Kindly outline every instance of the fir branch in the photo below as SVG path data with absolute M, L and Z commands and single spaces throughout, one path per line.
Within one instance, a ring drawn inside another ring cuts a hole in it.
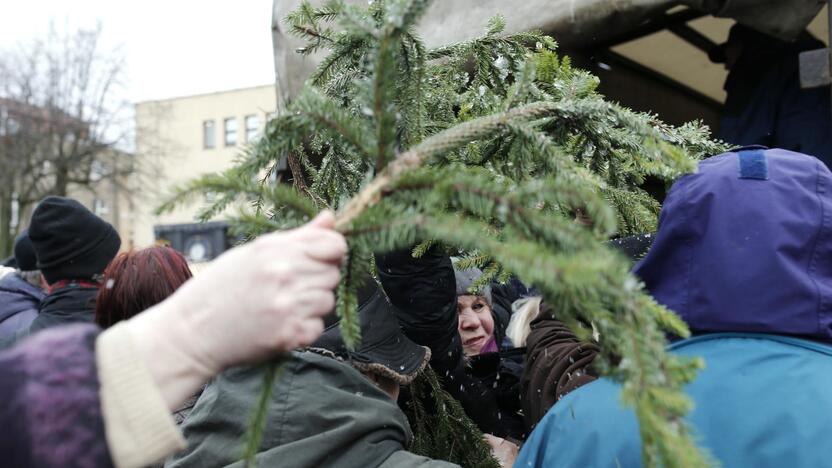
M 260 449 L 260 445 L 267 421 L 267 413 L 268 405 L 274 386 L 282 371 L 285 357 L 277 357 L 267 364 L 263 376 L 262 390 L 257 403 L 252 414 L 251 421 L 248 430 L 244 439 L 246 443 L 243 453 L 244 468 L 253 468 L 257 466 L 256 457 Z
M 369 44 L 368 39 L 363 37 L 354 37 L 341 32 L 333 41 L 332 46 L 332 52 L 324 58 L 310 78 L 311 82 L 316 85 L 320 86 L 329 81 L 337 72 L 340 67 L 348 67 L 358 63 L 366 51 Z
M 465 468 L 500 468 L 500 464 L 491 454 L 490 448 L 483 439 L 483 434 L 466 415 L 459 402 L 442 388 L 434 371 L 428 366 L 414 381 L 410 386 L 411 396 L 406 412 L 414 434 L 409 450 L 416 454 L 457 464 Z
M 289 27 L 290 32 L 309 41 L 305 47 L 301 48 L 298 52 L 308 55 L 313 53 L 325 45 L 330 45 L 334 42 L 332 36 L 333 33 L 331 28 L 323 28 L 320 24 L 321 21 L 328 22 L 332 21 L 338 17 L 343 9 L 343 2 L 339 0 L 329 0 L 324 5 L 319 8 L 313 8 L 309 2 L 305 1 L 295 10 L 289 13 L 284 20 Z
M 379 46 L 376 53 L 378 57 L 375 63 L 375 69 L 373 87 L 373 115 L 376 126 L 376 155 L 375 169 L 377 173 L 383 170 L 387 163 L 393 156 L 396 131 L 396 120 L 394 103 L 395 99 L 396 65 L 395 51 L 397 47 L 396 42 L 400 39 L 398 35 L 386 34 L 379 41 Z
M 346 111 L 330 98 L 310 88 L 306 88 L 294 101 L 290 111 L 294 111 L 296 116 L 306 116 L 321 125 L 321 129 L 330 132 L 352 146 L 363 158 L 368 160 L 375 151 L 371 150 L 374 142 L 366 139 L 371 134 L 362 120 L 357 120 L 355 116 Z M 308 131 L 311 135 L 313 129 L 311 127 Z
M 358 303 L 357 290 L 361 286 L 360 282 L 369 274 L 368 270 L 370 254 L 359 245 L 348 240 L 350 250 L 342 265 L 342 280 L 337 289 L 336 313 L 340 320 L 340 329 L 343 340 L 348 349 L 353 350 L 360 344 L 361 338 L 360 320 L 358 314 Z
M 424 13 L 430 3 L 430 0 L 390 0 L 391 5 L 389 7 L 386 16 L 386 20 L 389 27 L 393 27 L 391 33 L 398 35 L 403 33 L 412 26 Z
M 503 36 L 504 19 L 493 19 L 482 37 L 427 52 L 412 28 L 428 2 L 423 0 L 388 0 L 361 8 L 334 1 L 328 8 L 301 7 L 289 28 L 315 47 L 331 51 L 285 116 L 270 121 L 262 141 L 245 151 L 238 165 L 219 179 L 204 179 L 178 193 L 178 202 L 210 189 L 224 195 L 204 213 L 218 213 L 235 201 L 262 201 L 263 211 L 240 215 L 233 223 L 250 235 L 293 224 L 324 205 L 338 208 L 337 228 L 347 237 L 350 249 L 339 291 L 341 329 L 353 344 L 360 333 L 353 280 L 372 266 L 370 254 L 416 245 L 416 255 L 434 241 L 463 253 L 460 265 L 478 265 L 489 277 L 504 278 L 511 273 L 540 289 L 561 320 L 582 329 L 581 323 L 592 323 L 602 334 L 599 370 L 623 384 L 623 400 L 635 409 L 639 421 L 646 465 L 701 466 L 709 460 L 694 445 L 682 418 L 690 406 L 682 391 L 702 362 L 667 354 L 664 332 L 687 336 L 684 322 L 644 294 L 638 282 L 627 273 L 628 262 L 599 243 L 615 231 L 626 233 L 655 227 L 658 203 L 638 187 L 649 174 L 667 182 L 695 168 L 696 160 L 724 149 L 724 144 L 712 141 L 702 125 L 668 126 L 655 117 L 605 102 L 597 92 L 598 78 L 572 67 L 568 57 L 557 57 L 555 40 L 535 32 Z M 309 181 L 307 189 L 270 194 L 254 181 L 281 156 L 295 153 Z M 443 457 L 456 451 L 437 438 L 418 445 L 418 450 L 439 446 Z M 335 21 L 342 27 L 337 33 L 328 26 Z M 424 414 L 424 400 L 414 409 Z M 578 213 L 586 222 L 573 221 Z
M 490 36 L 486 35 L 479 38 L 436 48 L 429 51 L 426 59 L 433 60 L 460 55 L 464 55 L 473 49 L 493 49 L 502 44 L 525 43 L 533 44 L 539 41 L 543 41 L 544 37 L 539 32 L 523 32 L 501 37 Z
M 404 171 L 411 168 L 419 167 L 428 159 L 441 153 L 449 151 L 474 139 L 481 138 L 513 121 L 539 117 L 553 111 L 557 106 L 550 103 L 536 103 L 513 109 L 505 113 L 484 117 L 461 124 L 428 138 L 412 149 L 402 154 L 382 172 L 347 204 L 342 211 L 336 224 L 336 228 L 344 227 L 367 206 L 375 202 L 388 184 Z

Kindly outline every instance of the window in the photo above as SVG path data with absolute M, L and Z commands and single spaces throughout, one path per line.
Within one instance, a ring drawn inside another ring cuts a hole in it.
M 2 106 L 0 106 L 0 136 L 5 136 L 7 132 L 6 131 L 6 123 L 9 118 L 8 116 L 8 112 L 6 108 Z
M 90 169 L 90 182 L 98 182 L 105 176 L 106 168 L 103 162 L 99 160 L 95 160 L 91 162 Z
M 16 119 L 12 117 L 8 117 L 6 121 L 6 134 L 13 135 L 17 134 L 20 130 L 20 124 Z
M 215 146 L 215 137 L 214 120 L 207 120 L 203 122 L 203 147 L 206 149 L 213 149 Z
M 20 209 L 19 196 L 17 192 L 12 192 L 11 219 L 11 227 L 16 230 L 19 225 L 20 217 Z
M 95 198 L 93 204 L 93 211 L 96 215 L 100 217 L 109 214 L 109 209 L 108 205 L 106 201 L 98 198 Z
M 237 123 L 236 119 L 232 117 L 224 119 L 224 142 L 225 146 L 232 146 L 236 145 L 237 141 Z
M 7 108 L 3 107 L 0 107 L 0 136 L 10 135 L 14 135 L 20 131 L 20 124 L 17 119 L 9 115 Z
M 246 142 L 251 143 L 256 140 L 259 127 L 259 119 L 257 115 L 249 115 L 245 117 L 245 122 Z

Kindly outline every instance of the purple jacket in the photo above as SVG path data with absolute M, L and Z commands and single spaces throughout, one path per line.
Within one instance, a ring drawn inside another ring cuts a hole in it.
M 791 468 L 830 466 L 828 453 L 822 449 L 828 443 L 832 402 L 832 227 L 832 173 L 819 159 L 785 150 L 754 147 L 735 150 L 700 162 L 698 173 L 681 177 L 673 186 L 662 208 L 657 235 L 649 253 L 634 269 L 656 300 L 679 314 L 696 336 L 671 345 L 672 353 L 705 359 L 706 366 L 685 389 L 694 405 L 686 418 L 698 443 L 726 467 L 787 466 Z M 641 437 L 634 410 L 621 406 L 619 385 L 603 377 L 568 394 L 551 408 L 523 447 L 516 467 L 612 466 L 635 467 L 642 465 Z
M 42 290 L 31 285 L 13 271 L 0 278 L 0 341 L 12 338 L 18 330 L 26 329 L 38 315 L 38 307 L 45 294 Z
M 27 467 L 79 467 L 88 468 L 112 466 L 107 444 L 99 395 L 99 384 L 95 359 L 95 341 L 99 331 L 94 325 L 71 325 L 44 331 L 0 354 L 0 423 L 4 436 L 0 438 L 0 462 L 4 466 Z
M 701 161 L 698 173 L 683 177 L 674 184 L 665 202 L 659 221 L 659 229 L 649 253 L 633 270 L 656 300 L 678 314 L 695 334 L 711 332 L 750 332 L 792 335 L 832 342 L 832 178 L 832 173 L 816 158 L 785 150 L 749 147 Z

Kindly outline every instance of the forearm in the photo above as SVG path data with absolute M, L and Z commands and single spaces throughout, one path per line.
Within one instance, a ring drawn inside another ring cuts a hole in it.
M 203 375 L 193 369 L 188 359 L 181 356 L 171 344 L 157 339 L 162 333 L 147 333 L 153 329 L 154 320 L 146 320 L 142 314 L 129 321 L 115 325 L 100 335 L 96 345 L 99 378 L 101 382 L 101 401 L 106 429 L 107 442 L 115 465 L 121 467 L 137 467 L 156 462 L 184 448 L 184 441 L 171 414 L 172 410 L 196 391 L 205 379 Z
M 214 375 L 218 374 L 222 369 L 213 369 L 195 359 L 196 353 L 186 347 L 192 342 L 186 337 L 195 330 L 188 330 L 185 322 L 179 319 L 183 314 L 177 310 L 172 310 L 172 302 L 163 302 L 126 322 L 123 333 L 128 335 L 134 347 L 135 355 L 141 358 L 160 393 L 168 410 L 173 411 L 196 392 Z

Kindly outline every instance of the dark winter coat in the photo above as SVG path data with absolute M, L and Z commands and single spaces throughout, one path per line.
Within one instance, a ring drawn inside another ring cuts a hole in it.
M 634 269 L 655 299 L 681 316 L 696 337 L 674 343 L 669 350 L 675 354 L 704 357 L 706 367 L 686 389 L 695 406 L 687 418 L 697 441 L 725 467 L 764 466 L 812 467 L 829 465 L 828 455 L 822 450 L 829 436 L 829 416 L 832 412 L 832 319 L 828 306 L 832 301 L 832 191 L 832 174 L 819 159 L 783 150 L 744 149 L 701 161 L 698 173 L 684 176 L 674 184 L 662 209 L 655 241 L 647 256 Z M 620 385 L 601 378 L 569 393 L 545 415 L 523 448 L 516 466 L 641 466 L 641 442 L 634 412 L 620 405 Z
M 418 456 L 404 450 L 412 436 L 405 416 L 392 399 L 352 366 L 335 358 L 311 352 L 295 352 L 283 364 L 271 394 L 266 425 L 257 459 L 260 466 L 323 468 L 327 467 L 350 468 L 451 468 L 455 465 Z M 167 467 L 191 467 L 206 468 L 224 466 L 241 467 L 242 441 L 262 388 L 262 367 L 247 367 L 229 370 L 207 386 L 190 415 L 182 426 L 188 445 L 187 450 L 166 463 Z
M 529 334 L 526 341 L 526 361 L 521 382 L 523 411 L 527 427 L 531 430 L 557 401 L 571 391 L 596 379 L 596 375 L 591 366 L 600 349 L 594 342 L 581 342 L 565 324 L 553 317 L 551 310 L 546 303 L 541 303 L 541 310 L 537 318 L 531 322 Z M 611 240 L 608 244 L 622 253 L 634 263 L 646 255 L 654 238 L 654 234 L 649 233 Z
M 28 327 L 18 330 L 11 338 L 0 340 L 0 349 L 5 349 L 10 347 L 31 335 L 45 329 L 66 325 L 80 323 L 94 323 L 95 309 L 95 303 L 98 291 L 98 287 L 91 283 L 85 283 L 71 282 L 51 290 L 43 299 L 40 304 L 37 316 Z
M 112 467 L 106 439 L 99 393 L 99 386 L 94 347 L 98 329 L 91 325 L 77 325 L 43 332 L 13 348 L 0 353 L 0 423 L 4 434 L 0 439 L 0 465 L 12 467 Z
M 74 323 L 93 323 L 95 315 L 95 305 L 99 287 L 86 283 L 77 283 L 73 282 L 51 291 L 41 302 L 38 315 L 29 328 L 30 334 L 47 328 Z
M 189 398 L 176 409 L 173 413 L 174 420 L 177 425 L 181 425 L 188 417 L 192 411 L 202 393 L 205 388 L 201 389 L 195 394 Z
M 590 367 L 599 350 L 598 346 L 590 342 L 581 342 L 570 329 L 561 322 L 553 318 L 551 311 L 546 305 L 542 303 L 540 315 L 531 322 L 531 330 L 526 343 L 526 362 L 522 377 L 521 386 L 522 390 L 521 399 L 527 427 L 531 430 L 557 401 L 573 390 L 596 379 Z
M 499 353 L 483 353 L 468 360 L 464 355 L 459 334 L 455 274 L 449 257 L 438 250 L 432 249 L 419 258 L 413 258 L 409 249 L 377 256 L 378 272 L 385 291 L 397 310 L 397 317 L 405 334 L 416 343 L 431 348 L 430 365 L 441 379 L 446 390 L 461 403 L 467 414 L 483 432 L 523 441 L 526 433 L 521 412 L 519 379 L 522 372 L 523 349 L 501 349 Z M 492 309 L 495 321 L 494 334 L 498 344 L 505 348 L 503 337 L 509 318 L 510 303 L 516 298 L 512 297 L 510 288 L 494 287 L 492 291 Z
M 45 294 L 42 290 L 28 283 L 15 272 L 10 272 L 0 278 L 0 341 L 12 339 L 17 332 L 28 328 L 37 316 L 39 305 Z
M 796 151 L 817 157 L 829 166 L 832 165 L 832 110 L 830 106 L 830 86 L 802 90 L 800 86 L 798 54 L 802 51 L 826 47 L 823 43 L 804 34 L 796 43 L 788 44 L 778 40 L 765 38 L 762 34 L 754 36 L 758 39 L 745 44 L 743 53 L 728 75 L 725 85 L 727 95 L 718 137 L 730 143 L 738 145 L 763 145 Z

